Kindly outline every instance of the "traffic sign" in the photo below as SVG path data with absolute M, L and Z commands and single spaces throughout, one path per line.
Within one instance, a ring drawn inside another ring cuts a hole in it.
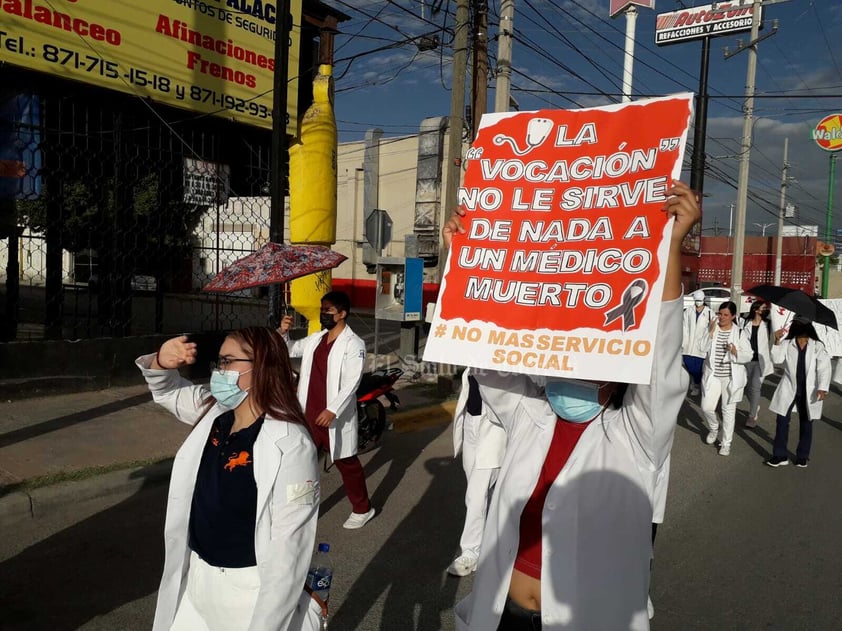
M 386 210 L 379 209 L 374 209 L 365 222 L 365 233 L 366 239 L 373 249 L 380 253 L 391 241 L 392 235 L 392 227 L 393 223 Z

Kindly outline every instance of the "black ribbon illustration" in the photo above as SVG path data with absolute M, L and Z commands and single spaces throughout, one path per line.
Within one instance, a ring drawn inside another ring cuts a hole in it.
M 648 290 L 648 285 L 646 281 L 642 279 L 638 279 L 631 282 L 622 295 L 620 304 L 606 312 L 604 326 L 605 326 L 622 317 L 622 330 L 626 331 L 635 326 L 636 324 L 634 309 L 637 305 L 641 303 L 647 294 Z

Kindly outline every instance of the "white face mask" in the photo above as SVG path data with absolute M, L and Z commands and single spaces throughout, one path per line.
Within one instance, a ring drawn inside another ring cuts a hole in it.
M 704 305 L 704 301 L 702 299 L 701 301 L 697 300 L 695 303 L 696 307 L 699 307 Z
M 245 374 L 251 370 L 242 373 L 231 370 L 214 370 L 211 375 L 210 384 L 211 393 L 221 407 L 232 410 L 238 407 L 245 399 L 249 391 L 241 389 L 238 385 L 238 381 L 241 374 Z

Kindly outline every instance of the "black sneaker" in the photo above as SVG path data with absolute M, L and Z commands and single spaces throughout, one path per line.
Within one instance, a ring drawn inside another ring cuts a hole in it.
M 784 466 L 790 464 L 788 458 L 779 458 L 773 457 L 767 460 L 763 463 L 769 466 L 777 468 L 777 467 Z M 804 465 L 806 467 L 806 460 Z
M 796 467 L 803 468 L 807 468 L 808 466 L 808 460 L 805 458 L 800 458 L 796 460 Z

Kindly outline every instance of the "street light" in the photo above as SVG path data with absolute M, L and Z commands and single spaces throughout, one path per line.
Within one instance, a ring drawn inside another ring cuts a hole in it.
M 762 236 L 765 237 L 765 234 L 766 228 L 775 225 L 774 223 L 761 223 L 753 222 L 753 225 L 760 227 L 762 231 Z

